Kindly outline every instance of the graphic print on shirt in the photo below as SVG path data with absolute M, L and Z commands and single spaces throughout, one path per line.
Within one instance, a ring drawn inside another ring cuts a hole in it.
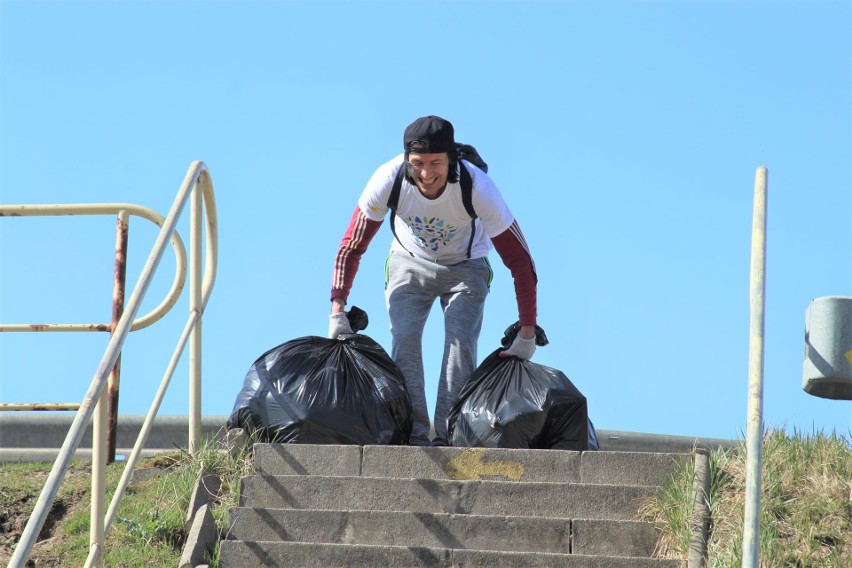
M 458 227 L 452 225 L 446 224 L 444 219 L 413 216 L 406 218 L 406 223 L 414 238 L 419 246 L 436 252 L 445 247 L 458 231 Z

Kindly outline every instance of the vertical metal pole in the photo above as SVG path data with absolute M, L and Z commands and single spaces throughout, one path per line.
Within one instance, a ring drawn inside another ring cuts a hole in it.
M 93 418 L 93 438 L 91 498 L 90 523 L 90 549 L 95 548 L 102 551 L 104 546 L 105 539 L 104 530 L 105 508 L 105 491 L 107 447 L 107 393 L 105 389 L 101 391 Z M 103 567 L 103 561 L 101 556 L 96 566 Z
M 114 277 L 111 332 L 115 329 L 124 311 L 126 280 L 126 263 L 128 240 L 129 212 L 125 211 L 119 211 L 117 220 Z M 118 358 L 108 378 L 108 417 L 109 427 L 108 431 L 106 464 L 112 464 L 115 460 L 117 437 L 118 409 L 121 360 L 120 352 Z
M 744 516 L 742 568 L 758 568 L 758 547 L 759 543 L 763 426 L 764 332 L 766 228 L 767 188 L 767 168 L 758 167 L 755 180 L 750 279 L 750 313 L 749 358 L 748 373 L 749 379 L 748 398 L 746 491 Z
M 188 434 L 189 442 L 189 454 L 194 455 L 199 448 L 201 436 L 201 383 L 202 351 L 201 347 L 202 331 L 202 292 L 202 188 L 197 177 L 191 196 L 190 235 L 190 273 L 189 278 L 190 314 L 196 315 L 196 323 L 191 332 L 190 338 L 189 365 L 189 430 Z

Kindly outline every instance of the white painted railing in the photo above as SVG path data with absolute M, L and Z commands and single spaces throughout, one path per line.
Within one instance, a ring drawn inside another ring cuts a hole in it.
M 90 550 L 85 566 L 102 566 L 105 536 L 111 524 L 164 396 L 185 347 L 189 342 L 189 452 L 193 453 L 199 448 L 201 434 L 201 318 L 215 282 L 218 248 L 217 217 L 213 187 L 206 165 L 196 160 L 190 166 L 168 215 L 164 220 L 156 214 L 152 220 L 162 227 L 160 232 L 122 315 L 111 329 L 112 335 L 101 361 L 60 450 L 58 456 L 10 561 L 9 568 L 24 568 L 86 428 L 93 416 L 92 492 Z M 174 305 L 183 286 L 185 272 L 178 252 L 178 272 L 170 294 L 158 308 L 139 320 L 134 320 L 169 241 L 180 243 L 176 230 L 177 223 L 188 201 L 190 206 L 189 316 L 127 463 L 108 512 L 104 514 L 107 453 L 107 405 L 105 384 L 117 361 L 129 332 L 153 323 Z M 53 215 L 113 213 L 130 210 L 150 219 L 149 211 L 130 204 L 96 204 L 92 205 L 38 205 L 0 206 L 0 214 L 15 215 Z M 45 331 L 85 331 L 73 325 L 60 324 Z M 8 331 L 37 331 L 33 329 L 18 329 L 13 325 L 2 329 Z M 206 256 L 202 259 L 202 244 L 206 244 Z

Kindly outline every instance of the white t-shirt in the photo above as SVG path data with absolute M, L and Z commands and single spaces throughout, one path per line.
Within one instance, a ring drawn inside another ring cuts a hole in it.
M 401 185 L 395 225 L 396 234 L 401 244 L 395 238 L 390 248 L 395 251 L 409 252 L 418 257 L 448 265 L 466 260 L 471 228 L 471 218 L 465 209 L 462 199 L 460 183 L 449 183 L 438 199 L 426 199 L 417 188 L 404 178 Z M 491 237 L 499 235 L 509 228 L 514 218 L 495 185 L 488 175 L 465 160 L 464 164 L 472 179 L 472 203 L 477 216 L 474 239 L 471 249 L 471 258 L 484 258 L 492 248 Z M 397 172 L 402 168 L 405 155 L 401 154 L 378 168 L 368 182 L 358 202 L 361 211 L 372 220 L 382 222 L 388 211 L 387 204 Z

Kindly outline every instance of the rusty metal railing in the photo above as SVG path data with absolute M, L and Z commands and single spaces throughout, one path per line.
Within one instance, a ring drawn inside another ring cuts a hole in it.
M 123 212 L 147 219 L 162 228 L 166 220 L 158 213 L 148 208 L 139 205 L 127 203 L 102 203 L 96 204 L 17 205 L 0 205 L 0 217 L 84 216 L 116 214 Z M 187 262 L 186 251 L 180 236 L 175 232 L 170 238 L 176 257 L 176 274 L 170 291 L 165 299 L 151 312 L 133 321 L 131 330 L 135 331 L 149 326 L 164 316 L 178 300 L 186 280 Z M 104 323 L 62 324 L 0 324 L 0 332 L 72 332 L 111 331 L 113 325 Z
M 162 228 L 165 219 L 158 213 L 140 205 L 125 203 L 103 203 L 95 204 L 4 205 L 0 205 L 0 217 L 87 216 L 117 214 L 112 323 L 52 324 L 37 323 L 25 324 L 0 324 L 0 332 L 113 332 L 124 310 L 126 263 L 130 216 L 134 215 L 149 220 Z M 176 231 L 170 239 L 176 256 L 176 272 L 170 291 L 160 305 L 148 314 L 134 321 L 130 331 L 135 331 L 149 326 L 160 319 L 172 308 L 179 298 L 185 284 L 187 271 L 186 251 L 179 235 Z M 107 433 L 107 464 L 115 460 L 120 374 L 120 354 L 108 378 Z M 69 403 L 0 403 L 0 411 L 39 410 L 79 410 L 79 404 Z
M 189 342 L 190 348 L 189 452 L 193 453 L 199 448 L 201 435 L 201 319 L 215 280 L 218 249 L 217 218 L 213 188 L 207 168 L 203 162 L 195 161 L 190 166 L 167 217 L 157 223 L 161 229 L 131 296 L 117 322 L 110 326 L 111 337 L 101 361 L 60 450 L 57 458 L 9 563 L 9 568 L 21 568 L 25 565 L 88 423 L 93 417 L 92 492 L 90 550 L 85 566 L 102 566 L 105 536 L 111 524 L 181 355 Z M 107 440 L 106 429 L 107 393 L 104 388 L 108 376 L 115 367 L 124 343 L 130 331 L 152 324 L 170 309 L 177 300 L 185 278 L 178 271 L 172 291 L 160 306 L 142 318 L 134 320 L 169 240 L 177 239 L 176 224 L 188 201 L 190 205 L 190 309 L 187 321 L 131 453 L 128 458 L 118 487 L 115 491 L 108 513 L 104 515 Z M 0 213 L 10 207 L 20 214 L 45 214 L 66 215 L 71 213 L 57 212 L 66 206 L 40 206 L 0 206 Z M 102 204 L 98 205 L 80 205 L 77 214 L 99 214 L 91 212 L 104 207 L 112 212 L 136 210 L 139 206 L 124 204 Z M 88 331 L 88 324 L 56 324 L 44 326 L 40 331 Z M 37 331 L 30 326 L 5 325 L 3 331 Z M 204 232 L 206 247 L 202 274 L 202 228 Z M 149 218 L 148 210 L 139 216 Z

